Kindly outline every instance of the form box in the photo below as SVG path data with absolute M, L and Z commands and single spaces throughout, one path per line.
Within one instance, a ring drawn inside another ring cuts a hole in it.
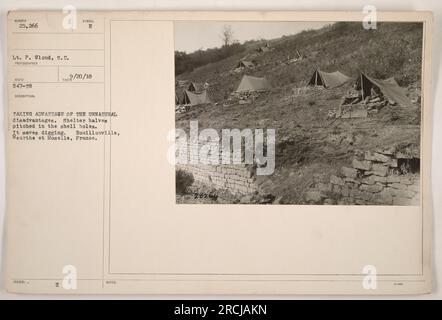
M 104 34 L 89 34 L 67 33 L 53 33 L 49 34 L 43 33 L 35 33 L 31 34 L 23 33 L 18 34 L 14 34 L 14 47 L 10 49 L 56 49 L 54 50 L 63 49 L 67 49 L 80 50 L 87 49 L 91 50 L 104 49 Z
M 57 111 L 61 110 L 90 111 L 103 110 L 104 106 L 104 83 L 54 82 L 56 83 L 32 83 L 20 85 L 16 83 L 10 84 L 9 96 L 9 109 L 16 111 L 42 110 Z
M 39 68 L 40 67 L 24 66 L 9 66 L 9 74 L 8 78 L 10 83 L 19 83 L 42 82 L 58 82 L 58 68 L 60 67 L 54 66 L 50 66 Z
M 55 50 L 31 49 L 33 50 L 15 49 L 10 51 L 9 60 L 9 64 L 15 66 L 37 67 L 40 66 L 104 66 L 104 50 L 70 50 L 72 49 Z

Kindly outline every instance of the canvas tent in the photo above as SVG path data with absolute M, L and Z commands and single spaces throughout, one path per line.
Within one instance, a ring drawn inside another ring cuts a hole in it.
M 265 78 L 261 78 L 245 75 L 244 75 L 236 91 L 238 92 L 253 91 L 264 91 L 272 89 L 269 83 Z
M 236 68 L 254 68 L 255 66 L 252 62 L 244 60 L 240 60 Z
M 192 92 L 188 90 L 184 90 L 183 100 L 183 104 L 192 106 L 210 103 L 210 100 L 206 90 L 196 93 L 198 92 Z
M 270 51 L 270 47 L 268 43 L 267 43 L 263 46 L 258 47 L 257 51 L 260 52 L 265 52 Z
M 384 96 L 393 101 L 401 105 L 406 106 L 410 106 L 412 103 L 408 97 L 407 97 L 403 88 L 401 88 L 393 77 L 383 80 L 372 78 L 362 73 L 358 77 L 356 84 L 356 89 L 361 91 L 362 99 L 372 95 L 372 90 L 379 90 Z
M 351 78 L 345 75 L 338 71 L 337 71 L 330 73 L 325 72 L 318 69 L 316 69 L 313 74 L 308 83 L 307 86 L 322 86 L 326 88 L 332 88 L 337 87 L 349 81 Z
M 192 82 L 191 82 L 188 87 L 187 90 L 191 92 L 201 92 L 205 90 L 204 85 L 200 83 Z
M 264 47 L 260 47 L 256 50 L 259 52 L 266 52 L 270 51 L 270 48 L 267 46 L 262 46 Z

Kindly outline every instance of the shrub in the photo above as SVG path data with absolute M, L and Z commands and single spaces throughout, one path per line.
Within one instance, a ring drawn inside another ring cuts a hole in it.
M 212 63 L 220 61 L 226 58 L 235 54 L 241 53 L 245 50 L 245 46 L 238 43 L 234 43 L 229 45 L 225 45 L 219 48 L 211 48 L 204 50 L 201 49 L 191 53 L 188 53 L 180 51 L 175 51 L 175 76 L 186 72 L 190 72 L 199 67 Z
M 191 186 L 193 184 L 194 180 L 194 179 L 193 175 L 182 170 L 177 170 L 176 173 L 176 193 L 179 194 L 185 194 L 187 190 L 187 188 Z

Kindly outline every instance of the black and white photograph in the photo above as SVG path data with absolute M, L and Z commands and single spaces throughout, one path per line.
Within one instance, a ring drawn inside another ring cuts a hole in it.
M 259 204 L 292 205 L 348 205 L 419 206 L 421 197 L 421 100 L 423 53 L 423 22 L 380 22 L 367 25 L 362 22 L 297 22 L 179 21 L 174 23 L 175 59 L 175 139 L 176 204 Z
M 37 9 L 25 0 L 19 7 L 3 6 L 4 29 L 2 35 L 4 98 L 3 195 L 4 209 L 0 216 L 4 245 L 0 299 L 65 299 L 137 296 L 148 299 L 171 298 L 171 303 L 162 307 L 163 318 L 242 316 L 277 318 L 276 313 L 287 314 L 298 309 L 287 306 L 287 311 L 262 299 L 310 299 L 314 297 L 344 299 L 440 298 L 439 282 L 442 257 L 435 248 L 442 246 L 438 231 L 442 226 L 436 216 L 442 201 L 432 190 L 441 186 L 441 119 L 442 83 L 440 79 L 442 3 L 403 3 L 385 6 L 384 2 L 300 3 L 203 3 L 198 7 L 187 3 L 106 5 L 90 10 L 75 1 L 66 6 Z

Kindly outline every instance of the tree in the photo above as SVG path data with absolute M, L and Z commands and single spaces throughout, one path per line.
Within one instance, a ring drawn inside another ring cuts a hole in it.
M 223 46 L 228 46 L 232 44 L 233 42 L 233 31 L 231 26 L 229 25 L 224 25 L 221 36 L 223 44 Z

